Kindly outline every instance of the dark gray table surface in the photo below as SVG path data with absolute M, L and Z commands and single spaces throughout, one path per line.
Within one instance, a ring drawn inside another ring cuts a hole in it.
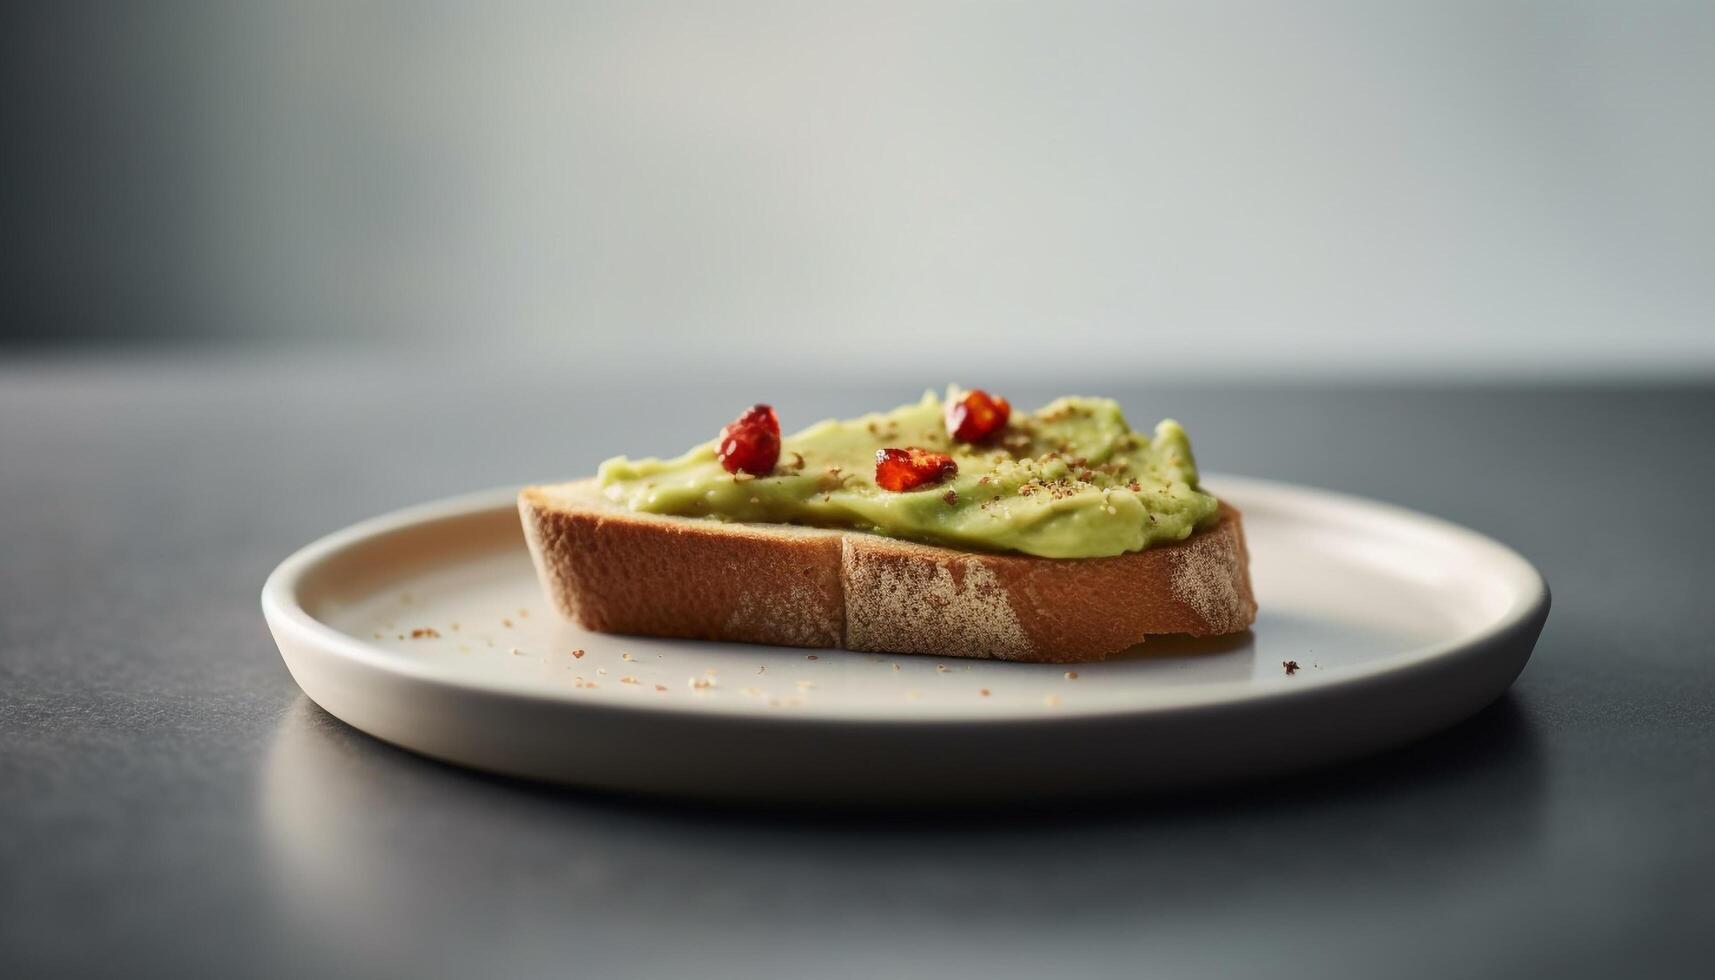
M 1379 758 L 1310 776 L 1172 800 L 942 812 L 760 812 L 630 800 L 527 785 L 457 770 L 380 744 L 330 718 L 301 696 L 280 662 L 256 607 L 260 581 L 282 556 L 323 532 L 400 505 L 484 487 L 579 474 L 609 452 L 674 450 L 704 437 L 744 402 L 768 397 L 796 422 L 906 400 L 916 392 L 898 379 L 828 386 L 783 371 L 751 379 L 580 379 L 576 365 L 297 357 L 228 354 L 0 361 L 0 975 L 792 976 L 1233 975 L 1285 976 L 1677 976 L 1708 966 L 1715 923 L 1715 387 L 1166 385 L 1135 378 L 1080 384 L 1121 396 L 1137 422 L 1172 413 L 1189 425 L 1205 469 L 1287 479 L 1378 497 L 1466 523 L 1516 547 L 1542 568 L 1555 606 L 1532 662 L 1507 697 L 1448 733 Z M 1010 384 L 1015 402 L 1033 403 L 1062 384 Z

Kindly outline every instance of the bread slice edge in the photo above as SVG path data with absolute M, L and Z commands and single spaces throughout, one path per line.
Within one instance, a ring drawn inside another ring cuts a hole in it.
M 1182 541 L 1106 558 L 1066 559 L 963 551 L 852 531 L 786 525 L 733 523 L 632 511 L 603 498 L 594 479 L 525 488 L 517 498 L 525 536 L 546 597 L 563 616 L 596 631 L 795 646 L 1064 663 L 1100 660 L 1158 634 L 1212 635 L 1242 632 L 1254 622 L 1256 609 L 1240 512 L 1223 502 L 1217 522 Z

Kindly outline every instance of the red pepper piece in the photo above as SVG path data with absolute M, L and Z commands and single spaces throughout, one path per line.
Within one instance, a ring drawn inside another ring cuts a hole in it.
M 986 439 L 1005 428 L 1010 416 L 1010 405 L 1007 400 L 978 389 L 966 392 L 960 397 L 947 403 L 945 407 L 945 421 L 947 430 L 953 439 L 974 443 Z
M 950 456 L 915 447 L 903 448 L 886 448 L 877 450 L 875 480 L 878 486 L 890 491 L 901 492 L 939 483 L 957 473 L 957 464 Z
M 774 409 L 767 404 L 757 404 L 723 427 L 719 435 L 717 454 L 724 469 L 730 473 L 744 472 L 753 476 L 766 476 L 774 469 L 779 457 L 781 445 L 780 425 Z

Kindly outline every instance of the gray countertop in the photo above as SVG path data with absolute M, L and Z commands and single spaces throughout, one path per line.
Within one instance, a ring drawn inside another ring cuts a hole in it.
M 381 744 L 336 722 L 302 697 L 281 664 L 256 607 L 259 584 L 274 563 L 305 541 L 380 510 L 477 488 L 574 475 L 613 451 L 671 451 L 704 437 L 740 404 L 767 397 L 798 421 L 912 398 L 911 384 L 681 378 L 668 385 L 575 379 L 575 364 L 505 369 L 437 360 L 336 362 L 227 354 L 145 359 L 108 357 L 0 363 L 0 975 L 814 976 L 1242 975 L 1289 976 L 1682 976 L 1715 953 L 1708 931 L 1715 917 L 1715 518 L 1715 388 L 1080 384 L 1121 396 L 1137 421 L 1173 414 L 1189 425 L 1205 468 L 1335 487 L 1429 511 L 1497 536 L 1539 564 L 1556 602 L 1534 658 L 1508 696 L 1455 730 L 1382 757 L 1305 777 L 1168 801 L 872 814 L 725 810 L 548 789 L 457 770 Z M 1037 382 L 1004 389 L 1028 405 L 1061 386 Z

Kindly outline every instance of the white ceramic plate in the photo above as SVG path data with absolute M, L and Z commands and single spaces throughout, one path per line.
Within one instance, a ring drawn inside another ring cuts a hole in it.
M 1210 640 L 1158 638 L 1105 663 L 1067 667 L 593 634 L 557 619 L 540 591 L 524 544 L 511 490 L 460 498 L 378 517 L 314 542 L 279 565 L 263 588 L 262 608 L 289 669 L 306 694 L 327 711 L 376 737 L 436 758 L 508 774 L 617 790 L 744 799 L 842 802 L 965 800 L 1139 792 L 1292 771 L 1385 749 L 1460 721 L 1501 694 L 1527 661 L 1549 609 L 1542 577 L 1520 555 L 1472 531 L 1395 507 L 1316 490 L 1235 478 L 1213 478 L 1209 487 L 1243 511 L 1260 614 L 1251 634 Z

